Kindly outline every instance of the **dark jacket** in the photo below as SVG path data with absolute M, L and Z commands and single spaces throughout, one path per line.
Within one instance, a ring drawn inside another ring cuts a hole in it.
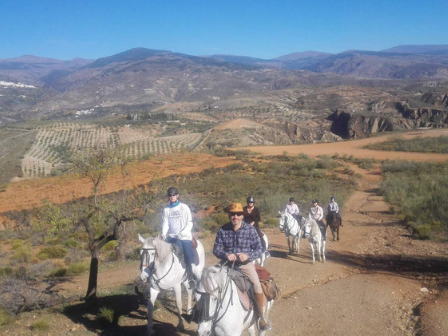
M 261 221 L 261 217 L 260 212 L 257 207 L 254 207 L 251 212 L 250 215 L 247 210 L 248 207 L 246 205 L 244 208 L 243 206 L 244 217 L 244 221 L 247 223 L 255 222 L 256 227 L 258 227 L 258 223 Z

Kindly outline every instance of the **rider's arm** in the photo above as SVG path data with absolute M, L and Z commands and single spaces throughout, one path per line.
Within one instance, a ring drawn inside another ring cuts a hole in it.
M 318 215 L 319 215 L 318 219 L 320 222 L 323 218 L 323 210 L 320 206 L 318 209 Z
M 251 250 L 245 254 L 249 255 L 248 256 L 248 260 L 251 262 L 257 259 L 262 255 L 263 251 L 263 249 L 260 238 L 258 235 L 257 230 L 253 229 L 250 234 L 249 239 L 251 239 L 252 244 L 251 245 Z
M 166 237 L 169 229 L 168 217 L 168 213 L 169 211 L 166 207 L 163 211 L 162 216 L 162 237 Z
M 255 218 L 255 223 L 259 223 L 261 221 L 261 217 L 260 212 L 258 209 L 258 207 L 255 215 L 256 219 Z
M 339 211 L 339 207 L 337 203 L 335 203 L 335 212 L 338 213 Z
M 191 212 L 188 206 L 184 204 L 182 208 L 182 217 L 186 224 L 179 233 L 178 236 L 179 239 L 186 238 L 191 239 L 192 237 L 192 233 L 193 225 Z
M 299 209 L 296 203 L 295 205 L 294 203 L 295 207 L 295 214 L 298 215 L 299 213 Z
M 222 229 L 218 230 L 217 236 L 216 236 L 213 249 L 213 253 L 217 258 L 226 260 L 227 258 L 227 254 L 224 249 L 222 234 Z

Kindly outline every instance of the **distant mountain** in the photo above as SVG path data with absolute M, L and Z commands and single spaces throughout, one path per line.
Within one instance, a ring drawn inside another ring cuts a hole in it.
M 402 46 L 398 46 L 384 50 L 381 52 L 394 53 L 420 54 L 427 53 L 431 54 L 435 53 L 448 52 L 448 45 L 400 45 Z
M 439 54 L 409 53 L 388 52 L 384 51 L 380 52 L 352 50 L 330 56 L 318 62 L 309 65 L 303 68 L 315 72 L 329 72 L 338 74 L 369 78 L 396 78 L 401 79 L 416 78 L 439 79 L 448 79 L 448 54 L 441 53 Z
M 100 58 L 89 64 L 90 68 L 102 67 L 112 63 L 122 62 L 126 62 L 144 60 L 152 56 L 158 55 L 162 55 L 172 53 L 171 51 L 160 50 L 148 49 L 139 47 L 141 48 L 135 48 L 113 55 L 108 57 Z
M 92 60 L 77 58 L 70 60 L 61 60 L 49 58 L 33 56 L 31 55 L 26 55 L 18 57 L 0 60 L 0 79 L 3 79 L 11 81 L 21 82 L 32 85 L 43 86 L 45 85 L 45 81 L 41 81 L 43 77 L 47 76 L 54 71 L 60 71 L 69 72 L 74 71 L 87 65 L 92 62 Z
M 327 57 L 332 55 L 331 53 L 312 51 L 305 51 L 303 52 L 297 52 L 285 55 L 275 58 L 273 59 L 275 60 L 288 61 L 295 61 L 300 59 L 309 58 L 322 58 Z

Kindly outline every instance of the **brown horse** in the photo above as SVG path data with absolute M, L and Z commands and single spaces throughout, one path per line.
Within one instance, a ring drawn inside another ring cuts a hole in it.
M 336 230 L 337 237 L 337 241 L 339 241 L 339 229 L 341 225 L 341 217 L 335 214 L 337 213 L 331 212 L 327 214 L 326 218 L 326 222 L 328 226 L 330 226 L 333 238 L 333 242 L 335 242 L 335 232 Z

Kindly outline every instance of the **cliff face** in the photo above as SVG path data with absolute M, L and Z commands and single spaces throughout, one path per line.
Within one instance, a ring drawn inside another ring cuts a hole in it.
M 397 109 L 401 114 L 403 118 L 408 119 L 416 120 L 418 123 L 427 125 L 425 127 L 435 127 L 439 124 L 448 124 L 448 112 L 441 109 L 425 108 L 410 108 L 407 103 L 397 103 Z

